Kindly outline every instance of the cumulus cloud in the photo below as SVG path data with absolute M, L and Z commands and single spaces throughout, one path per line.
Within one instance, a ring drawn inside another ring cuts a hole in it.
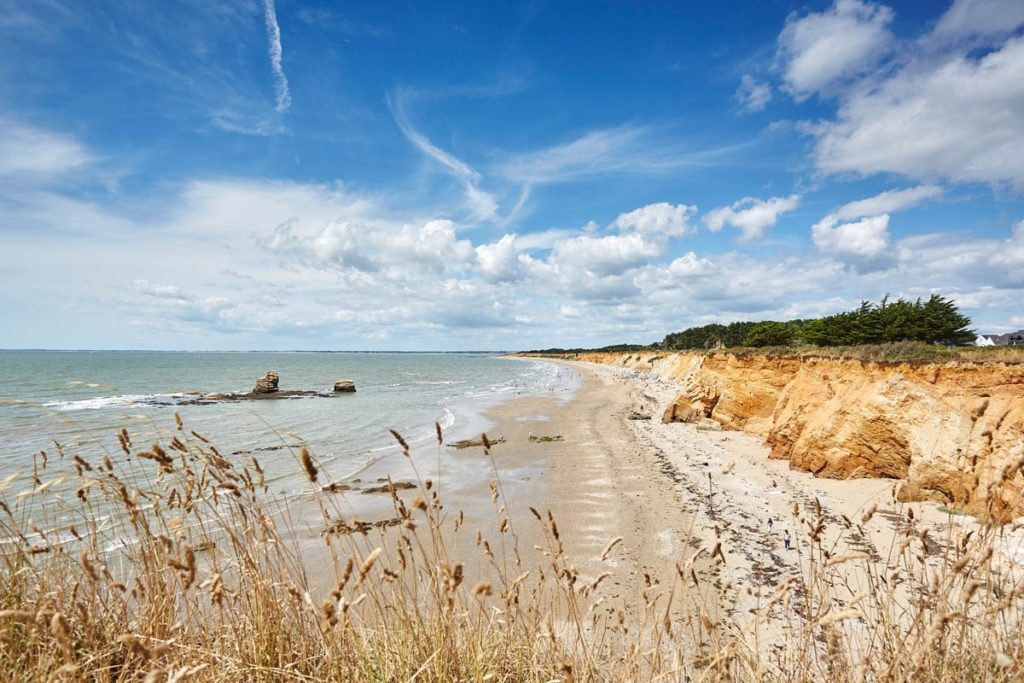
M 551 251 L 551 261 L 563 268 L 575 269 L 600 276 L 613 276 L 620 275 L 630 269 L 639 267 L 660 255 L 661 249 L 657 244 L 646 241 L 640 233 L 599 237 L 581 236 L 557 242 Z
M 889 227 L 891 213 L 913 207 L 942 195 L 941 187 L 930 185 L 921 185 L 916 187 L 886 191 L 871 197 L 846 203 L 827 215 L 812 227 L 812 237 L 815 244 L 821 251 L 832 255 L 862 272 L 873 272 L 889 267 L 894 263 L 895 255 L 892 248 Z
M 664 202 L 647 205 L 626 213 L 620 214 L 612 225 L 624 232 L 632 231 L 650 237 L 680 237 L 692 231 L 689 221 L 697 213 L 697 207 L 680 204 L 676 205 Z
M 268 55 L 270 60 L 275 82 L 276 104 L 276 111 L 281 112 L 288 110 L 291 104 L 291 99 L 287 77 L 284 72 L 282 63 L 283 55 L 280 30 L 276 14 L 274 0 L 264 0 L 264 14 L 268 40 Z
M 655 204 L 624 212 L 608 224 L 470 239 L 449 219 L 394 214 L 388 203 L 335 184 L 225 179 L 186 183 L 152 221 L 137 207 L 121 216 L 98 205 L 79 232 L 65 236 L 69 248 L 54 251 L 37 231 L 4 242 L 4 276 L 12 282 L 39 282 L 30 312 L 25 313 L 18 287 L 0 293 L 0 307 L 12 316 L 13 341 L 43 338 L 48 329 L 38 322 L 61 314 L 74 329 L 117 329 L 121 345 L 161 347 L 172 337 L 210 348 L 499 348 L 651 341 L 685 325 L 740 319 L 767 319 L 835 311 L 884 294 L 926 296 L 932 288 L 957 297 L 986 331 L 990 320 L 1005 323 L 1024 290 L 1024 223 L 992 239 L 968 231 L 897 239 L 889 234 L 889 212 L 940 196 L 938 187 L 922 186 L 895 190 L 838 207 L 830 215 L 835 222 L 811 232 L 818 249 L 807 254 L 761 256 L 743 252 L 678 251 L 666 234 L 680 232 L 693 215 L 685 204 Z M 88 293 L 80 296 L 38 280 L 38 271 L 61 272 L 67 282 L 89 282 Z M 784 198 L 741 201 L 731 208 L 730 220 L 757 205 Z M 70 209 L 39 216 L 39 222 L 73 220 Z M 95 346 L 112 345 L 111 337 L 96 337 Z M 188 281 L 183 280 L 180 263 L 188 263 Z
M 896 173 L 913 178 L 948 178 L 955 181 L 1008 182 L 1024 188 L 1024 103 L 1024 38 L 1015 38 L 977 59 L 965 54 L 950 56 L 933 63 L 911 63 L 874 88 L 857 91 L 841 104 L 836 119 L 812 129 L 818 140 L 815 156 L 818 167 L 827 172 Z
M 1018 115 L 1024 102 L 1024 41 L 1017 40 L 978 62 L 959 58 L 921 77 L 905 74 L 890 81 L 876 93 L 858 97 L 844 107 L 837 122 L 822 129 L 818 147 L 818 165 L 828 171 L 895 172 L 914 177 L 926 177 L 942 174 L 954 180 L 995 182 L 1008 179 L 1019 186 L 1024 185 L 1024 118 Z
M 772 98 L 772 94 L 770 86 L 766 83 L 758 81 L 748 74 L 742 76 L 741 83 L 737 91 L 735 96 L 740 105 L 741 111 L 747 113 L 757 112 L 764 110 Z
M 762 237 L 766 230 L 775 225 L 780 215 L 796 208 L 800 202 L 800 195 L 791 195 L 787 197 L 775 197 L 765 200 L 749 197 L 739 200 L 730 206 L 718 207 L 704 215 L 704 224 L 713 232 L 718 232 L 728 225 L 740 230 L 739 242 L 747 242 Z
M 836 115 L 818 122 L 801 124 L 801 129 L 817 138 L 813 157 L 818 169 L 827 173 L 896 174 L 926 182 L 940 180 L 1012 185 L 1018 190 L 1024 187 L 1024 82 L 1024 38 L 1018 31 L 1024 23 L 1024 4 L 1015 0 L 954 0 L 931 31 L 915 39 L 897 42 L 887 29 L 894 16 L 889 7 L 860 0 L 838 0 L 828 11 L 790 16 L 778 39 L 777 59 L 786 88 L 798 101 L 818 92 L 837 98 Z
M 945 40 L 954 40 L 974 36 L 997 36 L 1011 33 L 1024 23 L 1024 4 L 1016 0 L 955 0 L 951 7 L 945 12 L 934 29 L 934 37 Z
M 859 221 L 837 224 L 819 223 L 812 227 L 812 234 L 815 245 L 824 252 L 838 256 L 842 260 L 851 264 L 859 271 L 866 272 L 882 269 L 891 263 L 893 255 L 890 248 L 890 237 L 888 228 L 890 219 L 888 214 L 864 218 Z
M 886 6 L 858 0 L 838 0 L 827 10 L 802 16 L 791 14 L 779 37 L 777 59 L 781 66 L 786 87 L 799 100 L 816 93 L 828 92 L 832 86 L 862 74 L 876 64 L 891 48 L 893 37 L 888 28 L 894 13 Z
M 350 269 L 367 273 L 383 273 L 387 278 L 402 279 L 428 273 L 442 273 L 467 266 L 475 255 L 470 241 L 457 239 L 452 220 L 431 220 L 420 226 L 404 224 L 398 226 L 349 220 L 335 220 L 312 234 L 297 235 L 290 221 L 277 227 L 271 236 L 264 241 L 266 247 L 273 252 L 317 266 L 327 266 L 343 270 Z
M 516 246 L 516 234 L 506 234 L 501 239 L 494 243 L 478 245 L 475 249 L 479 270 L 488 282 L 513 282 L 522 279 L 522 265 L 519 252 Z

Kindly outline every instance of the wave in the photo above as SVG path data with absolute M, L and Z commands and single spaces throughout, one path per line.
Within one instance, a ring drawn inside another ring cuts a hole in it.
M 47 402 L 42 405 L 63 412 L 86 410 L 96 410 L 113 407 L 119 407 L 135 405 L 174 405 L 190 396 L 184 393 L 173 393 L 171 394 L 143 394 L 108 396 L 72 400 Z

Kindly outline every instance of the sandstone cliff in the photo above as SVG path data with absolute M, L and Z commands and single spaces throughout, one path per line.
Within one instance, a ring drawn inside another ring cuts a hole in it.
M 687 422 L 711 419 L 728 428 L 763 435 L 773 458 L 788 459 L 792 467 L 830 478 L 882 477 L 900 479 L 899 497 L 904 500 L 935 500 L 972 513 L 1002 521 L 1024 514 L 1022 463 L 1024 459 L 1024 366 L 1000 363 L 907 364 L 812 358 L 789 358 L 753 355 L 648 352 L 639 354 L 581 354 L 578 359 L 657 373 L 663 378 L 679 383 L 680 395 L 666 410 L 662 420 Z

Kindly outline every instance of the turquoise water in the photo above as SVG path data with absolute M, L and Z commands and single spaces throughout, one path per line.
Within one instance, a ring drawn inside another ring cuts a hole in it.
M 449 439 L 464 438 L 488 427 L 480 413 L 493 404 L 522 394 L 572 394 L 574 378 L 556 364 L 479 354 L 281 353 L 75 352 L 0 352 L 0 477 L 31 471 L 33 455 L 44 448 L 53 457 L 55 440 L 69 453 L 90 456 L 117 451 L 116 431 L 127 426 L 137 447 L 174 429 L 174 411 L 179 412 L 187 427 L 209 437 L 224 453 L 257 453 L 278 493 L 297 493 L 304 487 L 292 454 L 278 446 L 304 442 L 338 481 L 397 453 L 389 429 L 399 430 L 414 447 L 432 443 L 436 420 Z M 245 392 L 267 369 L 279 372 L 281 389 L 330 391 L 336 379 L 354 379 L 358 392 L 342 396 L 178 406 L 192 392 Z

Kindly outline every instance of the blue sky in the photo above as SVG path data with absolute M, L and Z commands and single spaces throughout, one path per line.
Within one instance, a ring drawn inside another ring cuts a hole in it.
M 881 296 L 951 295 L 986 333 L 1024 328 L 1024 4 L 1017 0 L 876 3 L 859 0 L 794 3 L 572 2 L 358 3 L 269 0 L 142 2 L 50 0 L 0 0 L 0 348 L 318 349 L 499 349 L 653 341 L 689 325 L 740 319 L 783 319 L 832 313 Z

